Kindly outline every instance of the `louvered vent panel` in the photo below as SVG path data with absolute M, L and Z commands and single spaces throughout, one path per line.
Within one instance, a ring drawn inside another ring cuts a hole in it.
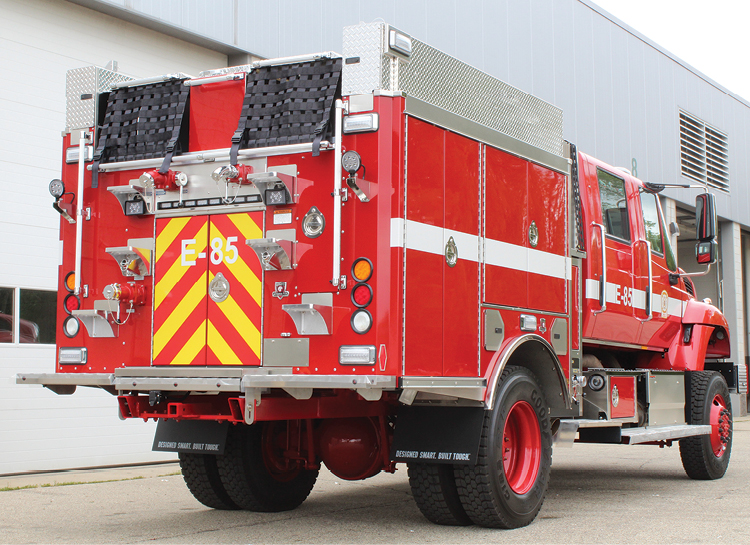
M 724 191 L 729 192 L 729 152 L 727 135 L 684 111 L 680 111 L 679 115 L 680 123 L 680 153 L 681 171 L 683 175 L 707 185 Z

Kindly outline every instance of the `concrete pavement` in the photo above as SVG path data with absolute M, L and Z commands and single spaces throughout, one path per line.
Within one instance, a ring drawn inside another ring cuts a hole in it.
M 0 543 L 439 543 L 750 543 L 750 494 L 746 488 L 750 477 L 750 421 L 746 418 L 736 421 L 732 459 L 727 475 L 722 480 L 705 482 L 688 480 L 681 466 L 677 446 L 661 449 L 651 446 L 577 445 L 570 449 L 555 448 L 548 496 L 537 520 L 528 527 L 508 532 L 474 527 L 439 527 L 424 520 L 412 500 L 404 466 L 395 475 L 381 474 L 365 481 L 345 482 L 323 470 L 312 494 L 299 510 L 274 514 L 211 511 L 194 500 L 186 488 L 174 464 L 98 470 L 49 476 L 47 482 L 96 481 L 124 478 L 132 480 L 39 488 L 0 492 Z M 39 476 L 0 478 L 0 487 L 39 484 L 43 478 Z

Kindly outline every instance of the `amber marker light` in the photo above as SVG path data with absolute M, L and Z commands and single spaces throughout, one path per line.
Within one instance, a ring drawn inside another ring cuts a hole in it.
M 72 271 L 65 276 L 64 283 L 66 290 L 71 293 L 74 291 L 75 287 L 75 273 L 76 272 Z
M 366 258 L 357 258 L 353 264 L 352 269 L 352 276 L 359 282 L 365 282 L 369 280 L 372 276 L 373 268 L 372 264 L 370 260 Z

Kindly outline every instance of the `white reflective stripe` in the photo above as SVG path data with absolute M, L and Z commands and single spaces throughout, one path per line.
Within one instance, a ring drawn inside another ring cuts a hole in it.
M 520 246 L 515 245 L 491 239 L 485 239 L 485 262 L 490 265 L 498 266 L 522 271 L 526 271 L 527 260 L 526 249 Z
M 598 280 L 592 279 L 585 279 L 585 297 L 588 299 L 594 299 L 599 300 L 599 289 L 600 284 Z
M 404 247 L 404 232 L 405 220 L 401 218 L 391 218 L 390 227 L 390 247 Z
M 400 218 L 391 218 L 390 247 L 404 247 L 437 255 L 445 256 L 445 247 L 450 237 L 454 239 L 458 252 L 458 259 L 480 262 L 482 255 L 482 245 L 484 245 L 484 260 L 487 264 L 525 272 L 529 272 L 559 279 L 568 280 L 572 278 L 572 260 L 568 257 L 528 248 L 478 236 Z
M 607 303 L 622 305 L 624 296 L 622 286 L 608 282 L 606 290 L 606 297 Z M 636 289 L 632 289 L 630 304 L 624 306 L 631 306 L 636 309 L 645 311 L 646 294 L 645 290 Z M 668 314 L 672 316 L 680 318 L 684 313 L 686 302 L 672 297 L 668 297 Z M 593 279 L 586 279 L 585 284 L 585 298 L 599 301 L 599 288 L 600 284 L 599 280 Z M 661 314 L 661 293 L 652 293 L 652 314 L 656 316 Z
M 406 248 L 422 251 L 437 255 L 444 255 L 443 234 L 443 228 L 427 224 L 407 220 L 405 227 Z

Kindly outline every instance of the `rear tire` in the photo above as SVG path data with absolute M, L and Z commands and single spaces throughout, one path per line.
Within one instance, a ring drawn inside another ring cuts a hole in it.
M 408 468 L 408 473 L 412 494 L 418 507 L 424 516 L 431 522 L 442 525 L 465 526 L 473 524 L 462 505 L 457 490 L 453 466 L 449 464 L 431 464 L 409 463 Z
M 230 499 L 220 479 L 217 464 L 217 456 L 197 453 L 179 453 L 179 458 L 182 474 L 186 484 L 192 494 L 199 502 L 208 507 L 223 510 L 236 510 L 241 508 Z
M 286 422 L 264 422 L 249 426 L 241 425 L 230 427 L 223 456 L 217 456 L 218 469 L 222 484 L 231 500 L 242 509 L 258 512 L 277 512 L 295 509 L 306 499 L 313 487 L 318 475 L 318 470 L 305 470 L 300 461 L 284 460 L 274 446 L 275 433 Z
M 690 478 L 700 480 L 712 480 L 721 478 L 725 473 L 729 463 L 731 452 L 733 428 L 731 404 L 728 388 L 724 379 L 719 373 L 709 371 L 691 372 L 691 394 L 690 405 L 692 416 L 692 423 L 700 425 L 710 424 L 712 428 L 711 434 L 680 439 L 680 454 L 685 471 Z
M 510 366 L 504 370 L 498 383 L 494 409 L 486 413 L 483 427 L 477 465 L 456 466 L 457 487 L 464 509 L 473 522 L 481 526 L 510 529 L 525 526 L 532 522 L 540 511 L 547 489 L 551 467 L 552 441 L 549 413 L 543 392 L 534 376 L 528 369 Z

